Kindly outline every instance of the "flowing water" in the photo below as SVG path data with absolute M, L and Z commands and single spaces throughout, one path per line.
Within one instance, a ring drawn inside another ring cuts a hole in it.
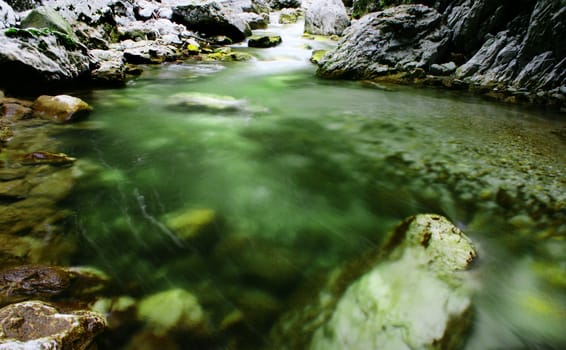
M 257 293 L 281 301 L 318 270 L 336 265 L 377 246 L 389 229 L 411 214 L 430 212 L 443 214 L 459 225 L 477 244 L 481 255 L 476 270 L 476 326 L 468 344 L 469 349 L 558 348 L 566 344 L 566 216 L 564 212 L 566 147 L 563 115 L 494 104 L 464 94 L 367 83 L 319 80 L 314 75 L 315 67 L 307 61 L 313 48 L 332 47 L 332 42 L 301 38 L 301 25 L 273 25 L 269 30 L 282 32 L 283 45 L 269 49 L 232 48 L 252 53 L 257 59 L 251 62 L 188 62 L 149 67 L 124 89 L 95 90 L 84 97 L 96 108 L 89 119 L 58 136 L 65 141 L 65 152 L 77 157 L 95 174 L 82 180 L 70 203 L 77 212 L 69 227 L 77 232 L 81 243 L 73 263 L 98 266 L 115 280 L 117 295 L 128 294 L 138 297 L 180 286 L 196 294 L 204 308 L 218 321 L 241 304 L 242 296 Z M 173 95 L 193 92 L 226 96 L 239 100 L 236 108 L 218 109 L 172 108 Z M 207 227 L 197 238 L 182 239 L 167 223 L 171 213 L 184 213 Z M 264 335 L 277 313 L 252 326 L 258 344 L 268 341 Z

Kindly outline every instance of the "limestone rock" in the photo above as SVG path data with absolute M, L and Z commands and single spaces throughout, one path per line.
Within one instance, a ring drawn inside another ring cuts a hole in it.
M 17 16 L 11 6 L 2 0 L 0 0 L 0 29 L 9 28 L 9 27 L 13 27 L 16 25 L 17 21 Z
M 0 72 L 3 76 L 2 84 L 10 88 L 16 88 L 29 90 L 35 88 L 45 89 L 48 85 L 68 83 L 87 76 L 90 69 L 91 60 L 85 47 L 74 41 L 64 34 L 47 30 L 37 30 L 31 29 L 10 29 L 0 34 Z
M 36 99 L 33 105 L 33 113 L 34 117 L 40 118 L 62 123 L 63 122 L 68 122 L 77 120 L 87 115 L 92 111 L 92 107 L 82 100 L 73 96 L 65 95 L 50 96 L 48 95 L 42 95 Z
M 321 63 L 317 72 L 319 76 L 331 78 L 370 79 L 375 77 L 400 71 L 410 71 L 416 68 L 427 68 L 444 54 L 448 44 L 449 32 L 447 27 L 443 24 L 441 15 L 433 9 L 422 5 L 403 5 L 380 12 L 368 14 L 355 22 L 344 32 L 344 36 L 333 51 L 329 52 Z
M 305 23 L 304 32 L 317 35 L 341 35 L 345 29 L 350 23 L 345 7 L 342 0 L 316 0 L 314 1 L 308 1 L 305 6 Z
M 242 41 L 247 36 L 251 34 L 251 30 L 245 21 L 237 15 L 237 13 L 223 6 L 217 2 L 208 0 L 203 2 L 191 2 L 174 6 L 172 20 L 178 23 L 185 25 L 188 29 L 196 31 L 208 36 L 225 35 L 234 41 Z
M 281 10 L 279 14 L 279 18 L 278 22 L 281 24 L 292 24 L 297 22 L 300 15 L 300 10 L 296 9 L 286 8 Z
M 95 82 L 105 85 L 124 85 L 126 80 L 126 67 L 123 52 L 115 50 L 104 50 L 94 49 L 89 52 L 97 61 L 97 68 L 91 72 L 91 79 Z
M 251 30 L 260 29 L 265 29 L 268 27 L 269 21 L 269 15 L 267 14 L 260 14 L 245 12 L 242 13 L 238 16 L 247 23 Z
M 465 271 L 476 256 L 476 251 L 471 241 L 445 218 L 437 215 L 417 215 L 406 220 L 397 227 L 380 251 L 373 252 L 331 273 L 323 280 L 317 280 L 305 290 L 307 294 L 303 302 L 282 317 L 272 332 L 272 338 L 277 348 L 286 349 L 300 348 L 319 349 L 371 349 L 375 348 L 392 349 L 454 349 L 462 347 L 461 340 L 470 325 L 471 317 L 471 292 L 465 286 Z
M 273 9 L 296 8 L 300 8 L 302 4 L 302 0 L 272 0 L 270 2 L 269 1 L 270 5 Z
M 273 47 L 279 45 L 282 41 L 281 36 L 277 35 L 252 35 L 248 40 L 248 46 L 250 47 L 261 48 L 266 48 Z
M 106 323 L 102 315 L 88 311 L 75 311 L 71 313 L 61 313 L 55 308 L 49 304 L 37 301 L 29 301 L 10 305 L 0 309 L 0 349 L 5 350 L 29 349 L 82 350 L 87 349 L 95 336 L 104 330 Z

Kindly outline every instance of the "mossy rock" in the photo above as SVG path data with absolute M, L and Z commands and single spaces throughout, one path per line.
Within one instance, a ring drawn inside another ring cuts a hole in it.
M 310 58 L 310 62 L 314 63 L 315 64 L 319 64 L 323 57 L 328 51 L 329 50 L 314 50 Z
M 56 31 L 66 35 L 76 41 L 77 39 L 71 26 L 59 13 L 52 8 L 43 6 L 33 9 L 21 22 L 21 28 L 31 28 L 48 29 L 51 31 Z
M 248 38 L 248 45 L 249 47 L 260 48 L 267 48 L 274 47 L 282 43 L 282 41 L 281 36 L 277 35 L 254 35 Z
M 207 61 L 221 61 L 226 62 L 245 61 L 253 60 L 253 56 L 249 54 L 244 52 L 234 51 L 229 48 L 223 48 L 214 50 L 214 52 L 204 55 L 203 59 Z

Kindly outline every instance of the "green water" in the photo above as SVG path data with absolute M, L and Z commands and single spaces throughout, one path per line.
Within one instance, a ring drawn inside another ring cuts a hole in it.
M 96 265 L 113 277 L 116 294 L 143 295 L 179 286 L 195 293 L 207 311 L 218 321 L 238 304 L 239 296 L 258 289 L 282 301 L 316 271 L 339 264 L 377 246 L 388 231 L 408 215 L 430 212 L 446 215 L 476 241 L 481 252 L 474 283 L 478 289 L 476 326 L 468 347 L 472 349 L 501 348 L 559 348 L 566 343 L 566 215 L 564 211 L 566 144 L 559 134 L 566 126 L 563 116 L 498 104 L 449 92 L 316 79 L 304 45 L 327 45 L 300 39 L 290 39 L 286 47 L 253 52 L 258 61 L 229 63 L 190 62 L 147 68 L 142 76 L 120 90 L 94 90 L 84 97 L 95 109 L 89 120 L 68 129 L 58 137 L 65 140 L 66 152 L 81 159 L 82 166 L 93 170 L 82 180 L 69 203 L 77 212 L 69 226 L 79 236 L 80 246 L 73 263 Z M 171 96 L 180 92 L 212 93 L 245 100 L 250 107 L 244 111 L 211 112 L 171 109 L 167 104 Z M 182 240 L 165 223 L 165 216 L 173 211 L 210 209 L 217 215 L 213 226 L 198 241 Z M 254 325 L 259 343 L 266 340 L 259 325 Z M 521 195 L 507 199 L 500 192 L 513 193 L 519 187 Z M 262 325 L 267 328 L 276 315 Z M 555 203 L 546 208 L 540 202 Z

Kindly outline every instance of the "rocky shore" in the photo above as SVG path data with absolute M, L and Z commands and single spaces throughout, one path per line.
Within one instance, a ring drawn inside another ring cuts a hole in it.
M 307 265 L 306 259 L 260 239 L 233 232 L 221 241 L 217 231 L 223 225 L 216 211 L 206 208 L 171 213 L 162 219 L 166 228 L 175 234 L 175 242 L 191 241 L 214 259 L 237 261 L 246 271 L 230 271 L 232 280 L 252 280 L 261 287 L 242 291 L 226 285 L 226 293 L 237 295 L 237 306 L 213 314 L 207 307 L 221 297 L 188 288 L 173 288 L 129 295 L 122 295 L 112 290 L 112 279 L 97 269 L 70 266 L 77 239 L 66 231 L 66 224 L 75 217 L 65 204 L 76 183 L 96 172 L 96 166 L 60 151 L 65 147 L 50 137 L 88 116 L 92 109 L 87 102 L 62 92 L 80 87 L 97 86 L 121 87 L 141 73 L 144 65 L 188 60 L 253 61 L 252 55 L 226 46 L 247 40 L 250 47 L 274 47 L 282 42 L 278 36 L 252 36 L 252 30 L 268 27 L 270 11 L 281 10 L 280 23 L 289 23 L 304 15 L 306 34 L 340 37 L 335 49 L 315 57 L 318 77 L 420 85 L 472 91 L 504 102 L 544 106 L 566 112 L 566 50 L 561 36 L 566 32 L 566 8 L 561 0 L 513 1 L 463 0 L 417 1 L 263 0 L 180 1 L 120 0 L 40 0 L 0 1 L 0 349 L 25 349 L 47 347 L 55 349 L 123 349 L 242 348 L 257 348 L 258 343 L 246 338 L 255 332 L 267 332 L 262 344 L 283 348 L 341 349 L 346 347 L 365 348 L 372 344 L 387 344 L 386 348 L 460 348 L 470 327 L 473 314 L 472 293 L 464 281 L 478 252 L 468 237 L 445 218 L 438 215 L 414 215 L 398 225 L 384 245 L 308 282 L 286 306 L 276 295 L 278 291 L 294 287 L 300 279 L 300 269 Z M 485 201 L 500 207 L 520 225 L 534 225 L 533 218 L 544 218 L 562 231 L 546 233 L 552 237 L 563 233 L 563 201 L 533 196 L 528 183 L 516 192 L 486 185 Z M 391 155 L 384 159 L 393 178 L 397 168 L 413 169 L 415 177 L 429 176 L 427 186 L 441 181 L 466 187 L 470 169 L 451 170 L 445 165 Z M 268 111 L 228 97 L 197 93 L 171 95 L 170 109 L 204 109 L 213 113 L 219 110 L 243 114 L 264 114 Z M 202 256 L 176 257 L 167 262 L 205 268 Z M 414 304 L 413 290 L 425 285 L 434 287 Z M 424 313 L 440 321 L 433 324 L 412 322 Z M 417 167 L 428 163 L 436 169 Z

